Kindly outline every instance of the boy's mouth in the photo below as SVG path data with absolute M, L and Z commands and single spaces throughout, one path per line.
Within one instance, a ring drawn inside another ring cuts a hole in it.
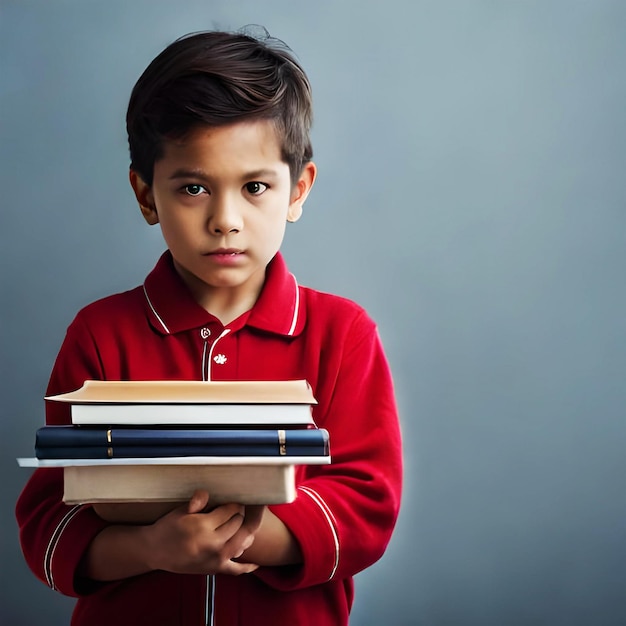
M 210 262 L 219 266 L 229 267 L 234 266 L 239 266 L 244 259 L 244 251 L 232 248 L 222 248 L 210 252 L 205 255 L 210 261 Z
M 218 249 L 207 253 L 207 256 L 233 256 L 238 255 L 243 253 L 243 251 L 238 249 L 226 248 L 221 248 L 223 249 Z

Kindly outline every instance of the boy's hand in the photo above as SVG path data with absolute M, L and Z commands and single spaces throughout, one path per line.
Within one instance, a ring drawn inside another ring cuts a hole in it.
M 145 527 L 150 553 L 150 568 L 178 573 L 191 574 L 224 574 L 237 575 L 252 572 L 258 568 L 257 564 L 235 562 L 252 544 L 256 533 L 260 526 L 265 507 L 247 507 L 237 504 L 222 505 L 208 512 L 204 512 L 209 502 L 209 493 L 199 490 L 194 493 L 189 503 L 177 508 L 158 520 L 151 527 Z

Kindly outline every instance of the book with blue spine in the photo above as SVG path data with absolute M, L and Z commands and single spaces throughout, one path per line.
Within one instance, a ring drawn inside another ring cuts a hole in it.
M 49 425 L 37 430 L 35 447 L 37 459 L 46 459 L 172 457 L 185 456 L 324 456 L 329 454 L 329 438 L 326 429 L 295 429 L 291 430 L 257 429 L 226 430 L 222 429 L 157 429 L 112 428 L 108 429 Z

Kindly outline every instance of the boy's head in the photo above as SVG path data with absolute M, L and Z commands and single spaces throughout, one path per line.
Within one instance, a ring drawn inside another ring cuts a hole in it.
M 151 187 L 154 165 L 163 155 L 164 141 L 181 139 L 199 127 L 217 127 L 243 121 L 270 120 L 274 125 L 281 148 L 282 158 L 289 166 L 292 183 L 296 181 L 303 167 L 313 157 L 309 134 L 312 121 L 312 101 L 310 84 L 303 70 L 281 43 L 268 36 L 262 40 L 240 33 L 202 32 L 183 37 L 170 45 L 153 60 L 136 83 L 130 99 L 127 115 L 127 127 L 132 169 Z

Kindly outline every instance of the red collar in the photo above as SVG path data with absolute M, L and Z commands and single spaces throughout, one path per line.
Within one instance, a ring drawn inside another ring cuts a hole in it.
M 172 334 L 216 323 L 216 319 L 198 304 L 174 268 L 170 251 L 166 251 L 160 258 L 152 271 L 147 277 L 143 285 L 146 302 L 146 312 L 152 326 L 161 334 Z M 234 330 L 243 325 L 251 326 L 269 332 L 286 336 L 296 336 L 302 331 L 305 321 L 305 312 L 301 302 L 301 294 L 296 279 L 289 271 L 281 254 L 277 254 L 267 267 L 265 283 L 257 301 L 249 313 L 231 324 Z

